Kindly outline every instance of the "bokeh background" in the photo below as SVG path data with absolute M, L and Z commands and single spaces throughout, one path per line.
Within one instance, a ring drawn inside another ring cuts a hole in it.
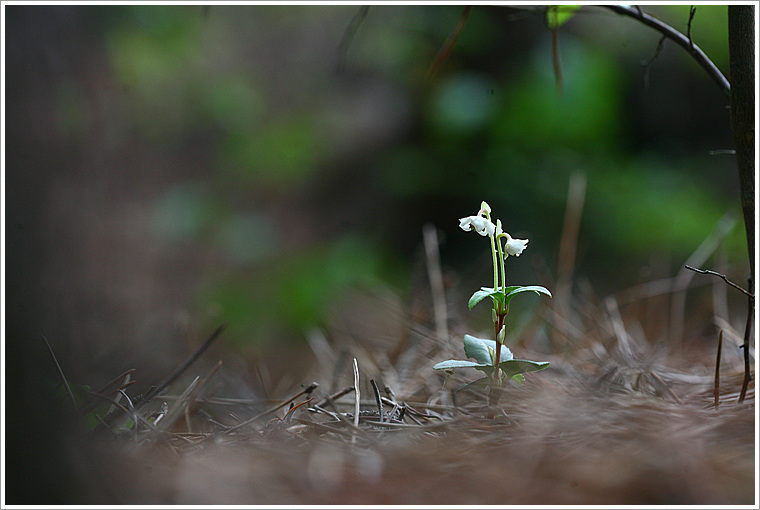
M 5 6 L 6 126 L 6 353 L 8 416 L 20 416 L 57 377 L 39 336 L 46 335 L 71 381 L 99 386 L 128 368 L 139 367 L 138 391 L 154 384 L 224 321 L 228 326 L 210 357 L 222 356 L 243 374 L 264 361 L 275 378 L 310 362 L 304 333 L 321 325 L 350 288 L 390 289 L 405 301 L 427 290 L 421 228 L 429 222 L 438 229 L 441 259 L 455 308 L 478 328 L 487 323 L 486 313 L 466 314 L 466 297 L 491 279 L 488 243 L 458 229 L 458 218 L 473 214 L 486 199 L 512 236 L 531 239 L 527 252 L 507 262 L 512 283 L 552 285 L 556 281 L 569 182 L 586 182 L 573 274 L 599 296 L 675 275 L 706 238 L 715 244 L 704 264 L 743 285 L 749 275 L 735 161 L 729 123 L 728 99 L 682 49 L 667 41 L 658 52 L 659 33 L 600 7 L 584 7 L 558 32 L 564 91 L 557 91 L 544 7 L 474 6 L 450 56 L 431 75 L 430 66 L 461 18 L 463 6 L 123 6 Z M 728 76 L 726 6 L 699 5 L 690 27 L 693 38 Z M 709 288 L 691 293 L 684 335 L 686 343 L 715 337 Z M 685 33 L 690 7 L 657 5 L 644 9 Z M 741 298 L 726 319 L 741 331 L 746 313 Z M 659 328 L 652 341 L 666 341 L 667 328 Z M 523 314 L 539 301 L 526 299 Z

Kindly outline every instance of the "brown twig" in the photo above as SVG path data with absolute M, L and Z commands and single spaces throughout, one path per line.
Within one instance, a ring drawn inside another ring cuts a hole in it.
M 95 392 L 97 393 L 106 394 L 109 390 L 112 385 L 114 385 L 123 379 L 127 379 L 120 385 L 120 387 L 112 391 L 116 391 L 119 389 L 124 389 L 124 385 L 128 383 L 132 384 L 135 382 L 128 379 L 131 375 L 136 369 L 132 368 L 127 370 L 112 380 Z
M 467 21 L 472 7 L 471 5 L 466 5 L 463 10 L 458 23 L 454 30 L 437 54 L 428 71 L 428 77 L 430 78 L 434 77 L 440 67 L 450 54 Z
M 352 392 L 355 388 L 352 386 L 343 389 L 331 395 L 327 396 L 318 402 L 314 407 L 322 407 L 327 403 L 328 399 L 332 399 L 334 401 Z
M 352 430 L 352 443 L 354 443 L 356 439 L 356 432 L 362 432 L 362 429 L 358 427 L 358 413 L 356 413 L 353 421 L 347 419 L 337 408 L 334 402 L 328 396 L 327 403 L 334 411 L 334 413 L 330 413 L 331 416 L 336 417 L 340 421 L 345 424 L 348 428 Z
M 306 393 L 307 395 L 314 391 L 319 385 L 315 382 L 313 382 L 297 394 L 294 396 L 271 409 L 265 411 L 226 430 L 223 434 L 228 434 L 231 432 L 256 421 L 264 416 L 271 414 L 284 407 Z
M 552 51 L 552 60 L 555 77 L 556 90 L 557 96 L 561 97 L 563 94 L 563 79 L 561 62 L 559 52 L 559 45 L 558 36 L 559 30 L 556 26 L 551 29 Z
M 754 299 L 754 295 L 738 285 L 730 281 L 726 276 L 726 275 L 709 270 L 698 269 L 688 265 L 684 265 L 687 269 L 703 274 L 708 274 L 720 277 L 729 285 L 737 289 L 750 298 Z
M 309 403 L 314 399 L 312 398 L 309 399 L 296 405 L 291 407 L 287 412 L 283 418 L 283 421 L 289 424 L 291 419 L 292 419 L 294 411 L 298 408 Z
M 720 390 L 719 392 L 720 380 L 719 376 L 720 370 L 721 356 L 723 336 L 723 332 L 721 329 L 719 333 L 718 344 L 716 359 L 716 363 L 714 383 L 714 406 L 717 411 L 719 406 L 719 402 Z
M 723 274 L 708 270 L 699 269 L 686 265 L 684 266 L 688 269 L 703 274 L 708 274 L 720 277 L 729 285 L 740 291 L 748 297 L 748 305 L 747 320 L 745 326 L 744 341 L 742 347 L 744 350 L 744 357 L 745 373 L 742 388 L 738 402 L 742 403 L 745 399 L 748 386 L 751 379 L 749 357 L 749 342 L 753 323 L 754 309 L 754 295 L 738 285 L 732 282 Z
M 370 379 L 370 383 L 372 387 L 376 401 L 379 411 L 380 422 L 384 421 L 384 413 L 381 396 L 378 388 L 376 383 L 374 379 Z
M 751 380 L 749 354 L 749 346 L 754 314 L 754 296 L 750 295 L 748 298 L 748 305 L 747 318 L 745 326 L 745 330 L 744 339 L 742 347 L 744 351 L 744 367 L 745 371 L 744 378 L 740 395 L 738 402 L 741 403 L 744 401 L 750 380 Z M 752 280 L 750 277 L 750 285 L 752 284 Z

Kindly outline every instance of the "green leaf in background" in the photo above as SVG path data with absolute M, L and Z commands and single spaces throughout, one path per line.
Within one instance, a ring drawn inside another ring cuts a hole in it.
M 546 20 L 547 26 L 551 29 L 555 29 L 560 27 L 572 18 L 577 10 L 582 6 L 580 5 L 562 5 L 556 6 L 548 6 L 546 13 Z

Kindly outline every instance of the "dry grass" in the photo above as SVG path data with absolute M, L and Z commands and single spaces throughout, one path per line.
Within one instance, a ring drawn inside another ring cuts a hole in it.
M 90 434 L 71 459 L 85 490 L 76 502 L 144 504 L 699 504 L 752 504 L 755 496 L 755 404 L 753 383 L 743 404 L 736 403 L 744 374 L 740 355 L 723 356 L 719 408 L 713 404 L 714 345 L 662 346 L 647 340 L 634 320 L 647 314 L 639 301 L 619 307 L 614 297 L 595 304 L 578 296 L 561 308 L 572 315 L 561 316 L 553 304 L 544 304 L 512 344 L 520 357 L 552 361 L 551 367 L 505 389 L 496 420 L 484 419 L 485 394 L 478 388 L 454 391 L 475 378 L 475 373 L 457 373 L 447 378 L 431 369 L 433 362 L 458 355 L 461 324 L 450 318 L 451 341 L 441 341 L 433 329 L 434 317 L 426 324 L 410 317 L 412 305 L 388 290 L 380 292 L 354 292 L 338 303 L 328 330 L 308 333 L 311 356 L 308 372 L 280 378 L 278 402 L 225 398 L 220 366 L 175 384 L 146 404 L 136 403 L 133 409 L 124 397 L 99 432 Z M 355 427 L 352 359 L 356 358 L 360 373 L 361 412 Z M 529 339 L 542 337 L 552 341 L 553 354 L 535 352 Z M 140 421 L 138 430 L 128 429 L 132 419 Z M 301 383 L 318 382 L 318 386 L 297 387 Z M 382 422 L 376 395 L 382 399 Z

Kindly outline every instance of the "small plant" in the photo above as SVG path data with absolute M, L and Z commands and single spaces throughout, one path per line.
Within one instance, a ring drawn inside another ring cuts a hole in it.
M 437 370 L 451 370 L 457 368 L 473 368 L 483 371 L 487 376 L 473 383 L 486 383 L 489 387 L 489 407 L 495 405 L 498 400 L 498 393 L 493 388 L 500 388 L 508 378 L 522 384 L 524 380 L 524 373 L 541 370 L 549 366 L 549 362 L 536 362 L 514 358 L 510 350 L 504 345 L 505 335 L 505 320 L 508 313 L 511 300 L 517 295 L 524 292 L 533 292 L 551 297 L 551 293 L 542 286 L 506 286 L 505 259 L 509 256 L 519 256 L 527 246 L 529 240 L 515 239 L 502 230 L 501 220 L 497 220 L 495 224 L 491 221 L 491 208 L 484 200 L 477 215 L 460 219 L 460 228 L 466 231 L 473 230 L 482 236 L 489 237 L 491 247 L 493 264 L 493 288 L 483 287 L 472 295 L 468 302 L 469 310 L 488 296 L 493 302 L 492 317 L 494 325 L 494 340 L 483 339 L 468 335 L 464 335 L 464 350 L 467 357 L 476 360 L 449 360 L 436 364 L 433 368 Z

